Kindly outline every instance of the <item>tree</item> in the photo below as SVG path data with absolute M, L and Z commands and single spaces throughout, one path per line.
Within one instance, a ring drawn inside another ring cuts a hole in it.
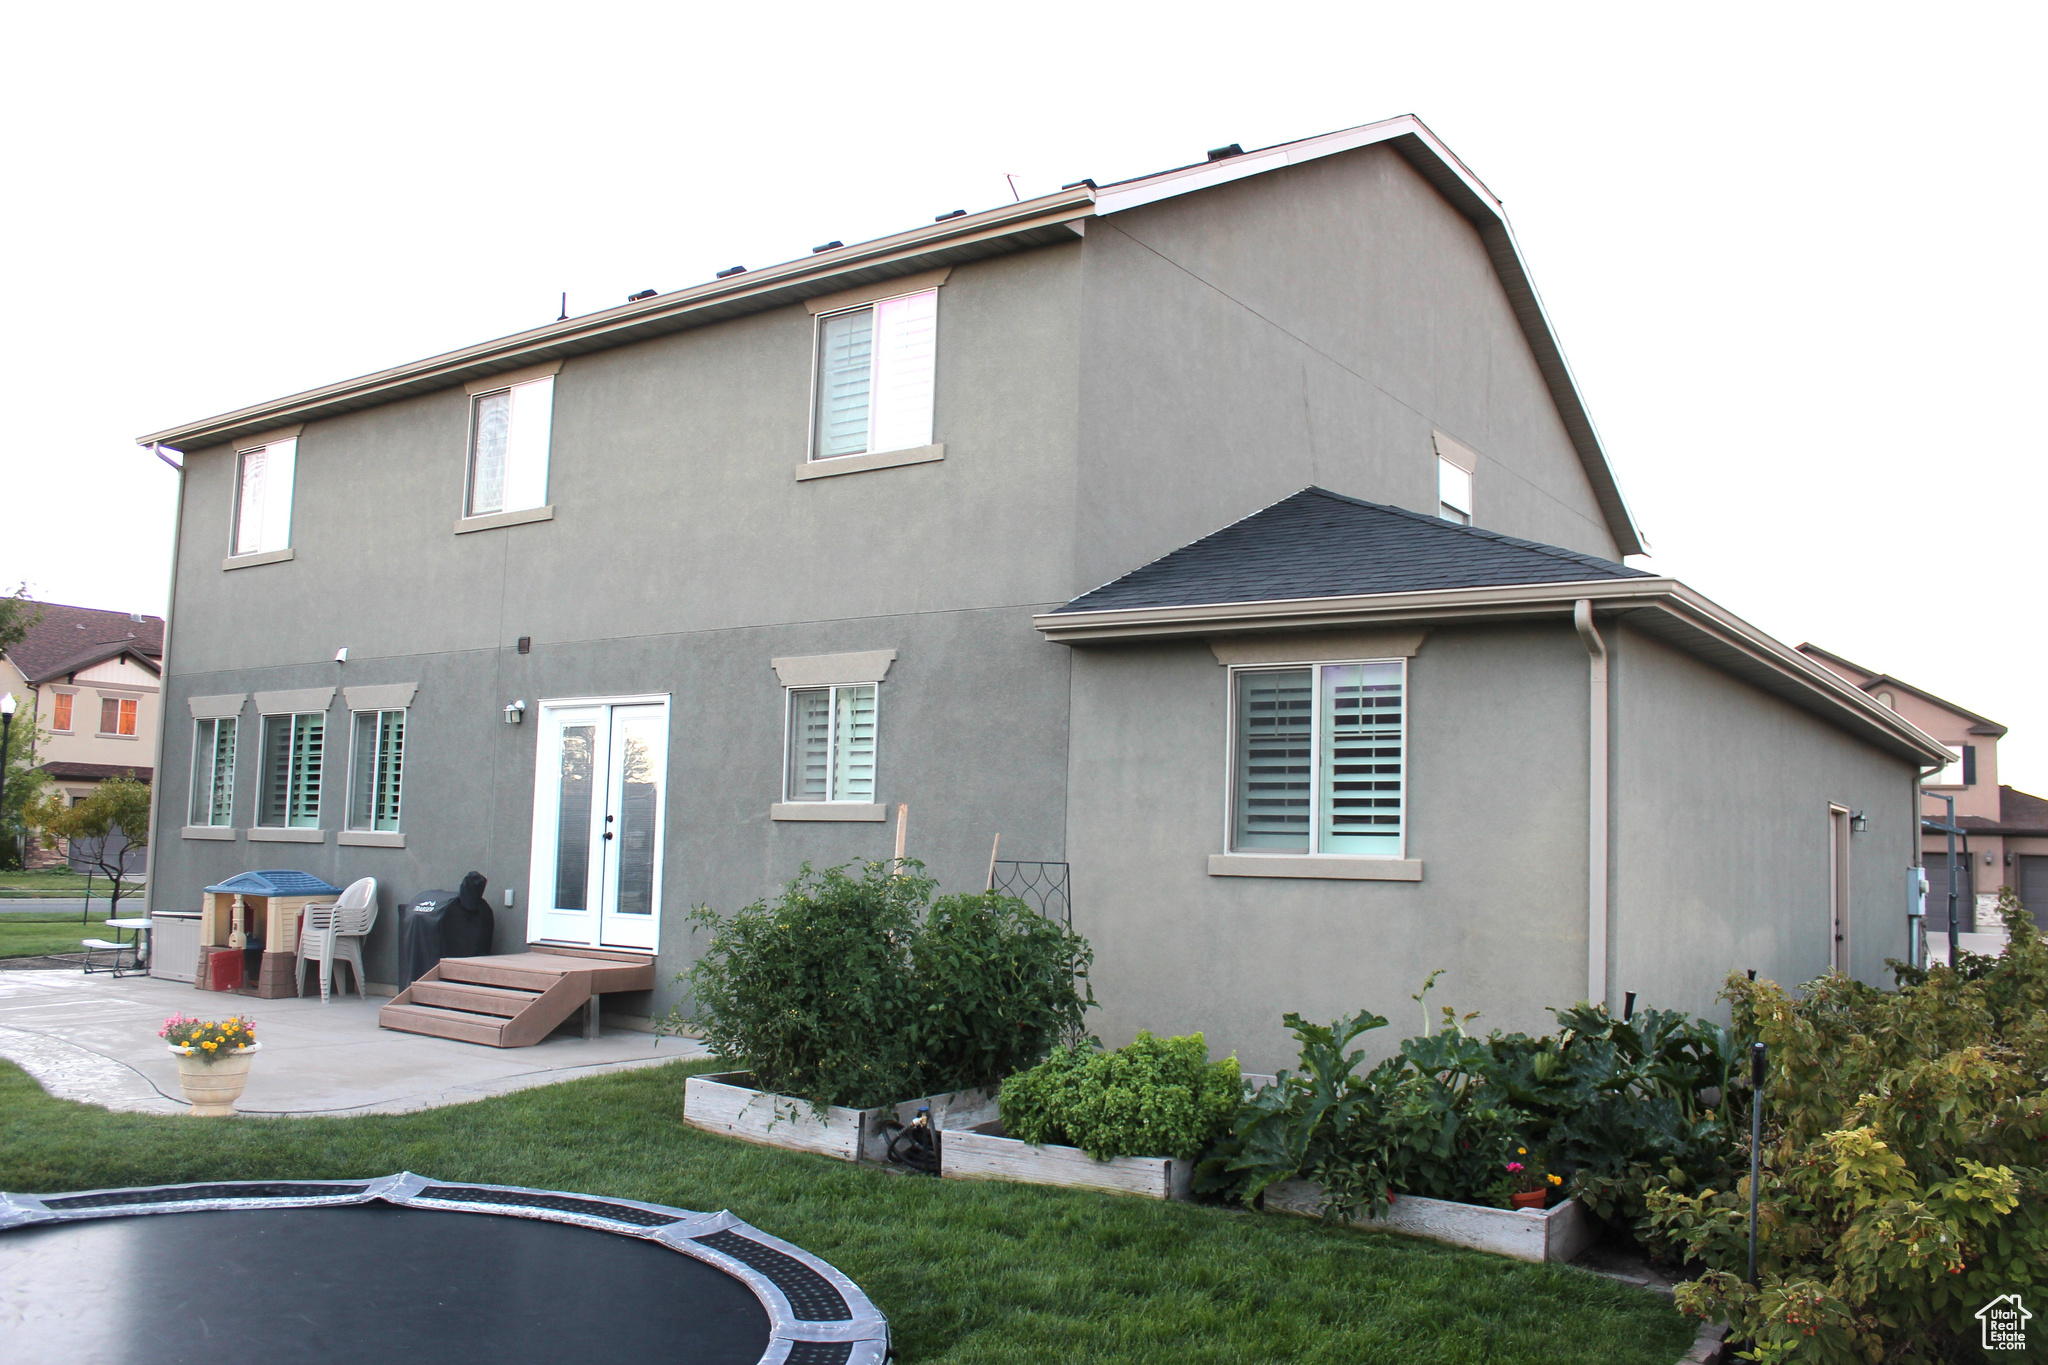
M 150 786 L 131 777 L 103 780 L 91 796 L 67 809 L 53 793 L 28 811 L 27 818 L 42 833 L 47 847 L 54 847 L 59 838 L 68 841 L 72 858 L 84 858 L 112 883 L 109 917 L 117 916 L 127 870 L 125 865 L 128 848 L 147 848 Z
M 49 779 L 32 767 L 37 738 L 34 713 L 28 698 L 16 694 L 17 714 L 8 732 L 5 752 L 0 754 L 0 814 L 0 867 L 18 866 L 26 841 L 17 845 L 16 832 L 23 830 L 23 812 L 42 797 Z M 24 583 L 11 594 L 0 596 L 0 656 L 9 652 L 41 618 L 42 608 L 29 597 Z

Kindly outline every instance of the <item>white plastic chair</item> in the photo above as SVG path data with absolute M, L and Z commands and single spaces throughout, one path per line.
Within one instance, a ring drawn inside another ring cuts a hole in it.
M 304 969 L 310 960 L 318 963 L 322 1003 L 329 1002 L 334 963 L 337 958 L 352 968 L 359 997 L 367 999 L 361 952 L 362 939 L 369 933 L 378 915 L 375 878 L 362 878 L 349 885 L 336 901 L 308 903 L 302 912 L 295 968 L 295 990 L 304 995 Z

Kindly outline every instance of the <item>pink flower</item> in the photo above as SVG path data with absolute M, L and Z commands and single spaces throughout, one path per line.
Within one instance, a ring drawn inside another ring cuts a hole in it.
M 1509 1173 L 1520 1173 L 1524 1168 L 1523 1164 L 1519 1162 L 1508 1162 L 1505 1168 Z

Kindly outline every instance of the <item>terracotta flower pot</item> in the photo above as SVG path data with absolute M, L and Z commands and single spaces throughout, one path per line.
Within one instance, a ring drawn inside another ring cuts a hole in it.
M 262 1048 L 258 1041 L 210 1062 L 190 1047 L 173 1046 L 168 1049 L 176 1056 L 181 1089 L 191 1104 L 190 1113 L 195 1116 L 233 1116 L 236 1112 L 235 1103 L 245 1088 L 253 1054 Z
M 1511 1195 L 1511 1206 L 1517 1210 L 1528 1209 L 1543 1211 L 1547 1200 L 1547 1191 L 1540 1190 L 1516 1192 Z

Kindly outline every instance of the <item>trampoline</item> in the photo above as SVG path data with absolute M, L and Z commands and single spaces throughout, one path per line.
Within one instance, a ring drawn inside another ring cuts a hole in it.
M 510 1364 L 600 1359 L 655 1365 L 878 1365 L 888 1354 L 888 1324 L 857 1286 L 827 1263 L 724 1212 L 705 1214 L 634 1201 L 524 1188 L 443 1183 L 403 1173 L 371 1180 L 194 1184 L 45 1195 L 0 1194 L 0 1361 L 111 1365 L 244 1365 L 393 1358 Z

